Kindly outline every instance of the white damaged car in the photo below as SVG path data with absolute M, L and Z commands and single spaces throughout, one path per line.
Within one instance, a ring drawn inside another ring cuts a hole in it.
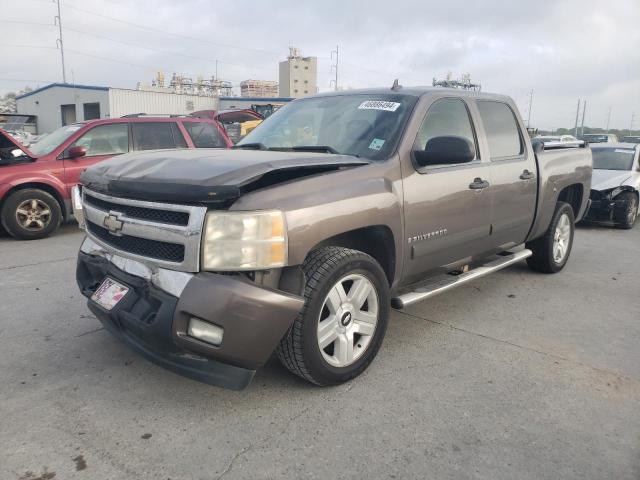
M 590 198 L 591 204 L 586 220 L 611 222 L 623 229 L 629 229 L 633 227 L 636 221 L 638 214 L 640 183 L 640 145 L 629 143 L 604 143 L 591 145 L 593 160 L 593 174 Z

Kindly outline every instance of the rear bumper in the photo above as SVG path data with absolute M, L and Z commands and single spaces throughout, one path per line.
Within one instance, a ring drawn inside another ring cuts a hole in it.
M 125 272 L 106 258 L 81 252 L 79 252 L 76 277 L 81 293 L 87 297 L 89 308 L 110 332 L 148 359 L 170 370 L 202 382 L 237 390 L 245 388 L 250 382 L 257 368 L 266 362 L 302 307 L 302 298 L 281 292 L 263 288 L 239 277 L 206 273 L 193 275 L 177 297 L 160 289 L 148 279 Z M 111 311 L 107 311 L 89 298 L 107 275 L 131 289 Z M 190 317 L 196 317 L 224 328 L 222 344 L 217 347 L 186 335 Z

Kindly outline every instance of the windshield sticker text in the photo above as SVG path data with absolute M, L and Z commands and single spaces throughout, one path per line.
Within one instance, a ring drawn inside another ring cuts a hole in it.
M 374 138 L 370 144 L 368 148 L 373 150 L 380 151 L 385 142 L 385 140 L 383 139 Z
M 385 101 L 376 101 L 371 100 L 362 102 L 357 109 L 368 110 L 377 110 L 394 112 L 400 107 L 401 103 Z

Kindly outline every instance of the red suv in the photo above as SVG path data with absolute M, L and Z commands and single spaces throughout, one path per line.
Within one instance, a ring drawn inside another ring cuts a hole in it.
M 82 171 L 92 164 L 119 154 L 143 150 L 186 148 L 228 148 L 233 144 L 221 126 L 216 120 L 188 117 L 126 117 L 117 119 L 105 119 L 67 125 L 47 135 L 28 149 L 20 145 L 17 141 L 0 129 L 0 220 L 5 230 L 14 237 L 22 239 L 36 239 L 46 237 L 72 214 L 70 198 L 71 189 L 77 182 Z

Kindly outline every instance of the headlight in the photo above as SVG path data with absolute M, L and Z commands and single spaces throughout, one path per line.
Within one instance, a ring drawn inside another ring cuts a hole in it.
M 80 188 L 78 185 L 72 187 L 71 192 L 71 200 L 72 204 L 73 214 L 78 223 L 80 228 L 83 229 L 85 228 L 84 214 L 82 206 L 82 198 Z
M 223 271 L 257 270 L 281 267 L 287 264 L 287 241 L 284 214 L 279 211 L 231 212 L 211 211 L 206 215 L 202 247 L 202 268 L 206 270 Z

